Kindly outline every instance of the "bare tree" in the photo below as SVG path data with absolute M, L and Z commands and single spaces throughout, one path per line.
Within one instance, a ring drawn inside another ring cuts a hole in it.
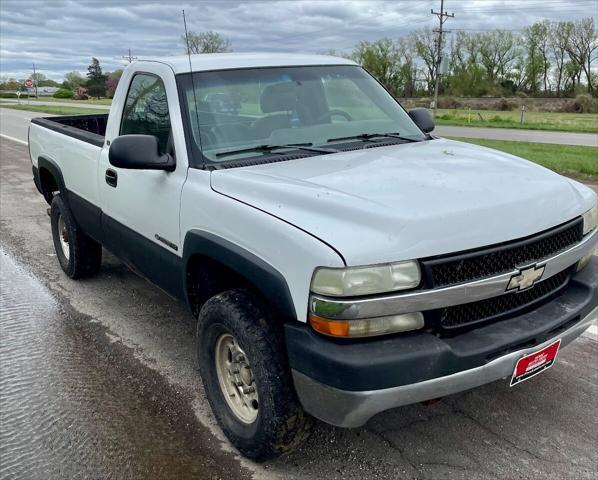
M 554 77 L 555 81 L 556 95 L 560 96 L 563 87 L 566 79 L 566 73 L 565 69 L 568 58 L 567 48 L 569 44 L 569 39 L 573 25 L 571 22 L 555 22 L 551 24 L 549 36 L 550 40 L 549 41 L 552 57 L 554 61 Z
M 197 54 L 231 52 L 231 44 L 228 39 L 213 31 L 202 32 L 198 34 L 190 31 L 188 34 L 188 46 L 186 37 L 183 34 L 182 40 L 185 45 L 185 53 Z
M 550 27 L 550 22 L 546 20 L 535 23 L 525 31 L 528 38 L 528 42 L 532 42 L 534 46 L 533 54 L 534 58 L 532 60 L 537 66 L 541 67 L 541 72 L 543 88 L 545 92 L 550 89 L 549 80 L 549 71 L 551 66 L 549 61 L 550 49 L 549 43 Z
M 543 72 L 544 64 L 541 51 L 542 35 L 541 29 L 538 24 L 533 24 L 525 29 L 523 38 L 527 53 L 526 61 L 524 70 L 525 72 L 525 83 L 529 92 L 533 95 L 537 95 Z
M 354 60 L 359 63 L 371 73 L 390 91 L 396 95 L 398 75 L 401 64 L 401 57 L 400 52 L 395 41 L 388 38 L 384 38 L 374 42 L 363 41 L 358 44 L 352 56 Z
M 412 33 L 411 36 L 416 54 L 421 58 L 425 65 L 425 69 L 424 73 L 426 80 L 428 92 L 432 92 L 436 81 L 437 69 L 439 65 L 438 58 L 437 36 L 430 28 L 425 28 Z
M 480 50 L 479 45 L 475 37 L 463 31 L 458 31 L 451 41 L 451 60 L 450 64 L 451 70 L 456 69 L 464 70 L 475 64 L 479 63 L 480 59 Z
M 592 93 L 592 75 L 591 64 L 598 58 L 596 55 L 598 52 L 598 39 L 593 17 L 589 17 L 576 22 L 571 30 L 571 34 L 568 41 L 567 51 L 569 55 L 580 67 L 580 76 L 582 70 L 586 77 L 588 91 Z M 578 76 L 578 85 L 580 78 Z
M 475 44 L 477 44 L 480 58 L 480 62 L 486 71 L 489 79 L 494 82 L 502 80 L 505 78 L 511 64 L 515 59 L 517 54 L 516 47 L 517 40 L 513 32 L 498 31 L 487 32 L 476 35 L 475 40 Z

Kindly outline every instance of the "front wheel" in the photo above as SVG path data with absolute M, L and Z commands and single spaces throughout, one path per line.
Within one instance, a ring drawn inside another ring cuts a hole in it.
M 310 434 L 312 418 L 304 412 L 295 393 L 287 360 L 281 330 L 258 297 L 245 290 L 232 290 L 217 295 L 206 302 L 199 314 L 197 332 L 199 368 L 208 400 L 217 420 L 228 439 L 246 457 L 258 460 L 272 458 L 298 447 Z

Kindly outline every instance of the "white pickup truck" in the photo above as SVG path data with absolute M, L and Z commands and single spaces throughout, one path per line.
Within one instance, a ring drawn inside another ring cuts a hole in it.
M 346 59 L 314 55 L 218 54 L 136 61 L 125 69 L 109 114 L 33 119 L 28 138 L 36 187 L 49 203 L 54 244 L 61 268 L 72 278 L 82 278 L 99 272 L 103 247 L 174 297 L 186 302 L 197 321 L 198 362 L 207 398 L 225 434 L 245 456 L 262 460 L 295 448 L 308 434 L 313 417 L 338 426 L 357 427 L 382 410 L 433 399 L 505 378 L 514 386 L 553 365 L 557 351 L 587 329 L 597 312 L 598 260 L 592 254 L 598 239 L 597 195 L 589 188 L 528 161 L 493 150 L 431 136 L 434 124 L 428 112 L 418 108 L 407 113 L 366 70 Z

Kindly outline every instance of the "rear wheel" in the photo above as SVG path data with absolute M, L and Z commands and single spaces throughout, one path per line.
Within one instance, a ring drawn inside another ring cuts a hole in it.
M 312 423 L 311 417 L 304 412 L 295 393 L 284 347 L 281 329 L 258 298 L 246 290 L 232 290 L 217 295 L 206 302 L 199 314 L 197 331 L 199 368 L 209 403 L 222 429 L 231 442 L 245 456 L 258 460 L 272 458 L 298 447 L 309 435 Z
M 102 253 L 101 245 L 89 237 L 80 229 L 67 206 L 60 195 L 55 195 L 52 200 L 50 212 L 53 241 L 57 257 L 62 269 L 70 278 L 77 279 L 92 276 L 100 270 Z

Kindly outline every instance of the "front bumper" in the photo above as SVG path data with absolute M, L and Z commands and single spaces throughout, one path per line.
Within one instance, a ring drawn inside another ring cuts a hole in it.
M 305 410 L 325 422 L 344 427 L 358 427 L 379 412 L 400 406 L 445 396 L 511 376 L 516 362 L 522 356 L 540 349 L 557 339 L 561 338 L 561 348 L 579 336 L 598 316 L 598 257 L 594 256 L 586 268 L 577 274 L 566 289 L 551 301 L 529 312 L 510 319 L 501 321 L 452 337 L 441 337 L 425 332 L 410 333 L 387 338 L 348 342 L 334 341 L 316 334 L 304 326 L 290 325 L 285 326 L 288 352 L 296 390 Z

